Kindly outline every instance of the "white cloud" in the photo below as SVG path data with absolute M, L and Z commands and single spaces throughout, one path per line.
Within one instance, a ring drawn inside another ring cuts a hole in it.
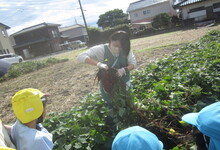
M 1 0 L 0 5 L 0 22 L 6 24 L 12 28 L 8 30 L 9 34 L 16 32 L 24 28 L 45 22 L 49 23 L 53 23 L 60 24 L 64 26 L 75 24 L 75 20 L 80 24 L 84 24 L 78 0 L 28 0 L 21 2 L 18 0 Z M 112 0 L 108 1 L 100 0 L 81 0 L 81 3 L 84 10 L 84 14 L 88 25 L 95 25 L 98 20 L 99 15 L 103 14 L 108 11 L 118 8 L 126 12 L 130 2 L 131 3 L 138 0 Z

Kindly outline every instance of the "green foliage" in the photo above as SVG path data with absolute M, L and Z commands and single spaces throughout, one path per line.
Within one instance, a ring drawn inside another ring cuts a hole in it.
M 128 24 L 129 22 L 127 18 L 128 18 L 128 15 L 124 13 L 123 12 L 121 9 L 115 9 L 110 11 L 109 11 L 99 16 L 98 23 L 97 21 L 98 26 L 103 28 L 104 29 L 108 27 L 114 27 L 121 24 Z
M 69 59 L 64 59 L 60 60 L 55 58 L 49 58 L 43 61 L 28 61 L 16 64 L 13 64 L 10 68 L 8 72 L 4 77 L 0 78 L 0 81 L 3 81 L 8 79 L 15 78 L 20 76 L 40 69 L 48 66 L 54 64 L 66 61 Z
M 168 28 L 171 22 L 171 16 L 170 18 L 169 14 L 165 13 L 162 13 L 158 15 L 153 18 L 152 26 L 157 29 L 164 29 Z
M 94 149 L 99 150 L 106 149 L 110 149 L 111 145 L 111 141 L 113 140 L 111 129 L 107 128 L 105 124 L 105 119 L 107 115 L 107 107 L 105 103 L 99 94 L 90 94 L 83 99 L 80 106 L 71 109 L 70 111 L 62 113 L 54 113 L 50 114 L 50 119 L 46 120 L 44 125 L 52 132 L 55 145 L 54 149 L 89 149 L 87 150 Z
M 171 18 L 171 22 L 173 26 L 181 26 L 182 25 L 182 21 L 181 18 L 180 18 L 176 16 L 172 16 Z
M 80 106 L 71 109 L 70 111 L 62 113 L 50 113 L 50 119 L 45 120 L 44 124 L 47 129 L 52 132 L 55 145 L 54 149 L 94 149 L 96 150 L 111 149 L 111 145 L 115 135 L 121 130 L 135 123 L 137 119 L 136 119 L 134 111 L 132 109 L 134 107 L 129 93 L 126 93 L 125 89 L 118 85 L 122 84 L 119 82 L 117 86 L 112 90 L 117 94 L 112 96 L 113 109 L 109 110 L 107 105 L 99 93 L 90 94 L 81 100 Z M 62 136 L 65 135 L 65 138 Z
M 126 90 L 126 86 L 124 82 L 120 80 L 118 80 L 114 88 L 111 96 L 112 106 L 113 107 L 112 110 L 111 108 L 109 113 L 111 118 L 113 119 L 113 124 L 115 128 L 120 130 L 121 129 L 126 128 L 132 125 L 133 123 L 135 126 L 138 119 L 137 118 L 135 105 L 134 105 L 132 96 L 130 90 Z
M 89 36 L 89 41 L 90 45 L 91 43 L 95 44 L 101 41 L 103 41 L 102 37 L 101 33 L 102 34 L 101 30 L 98 28 L 94 27 L 90 27 L 88 28 Z
M 172 150 L 185 150 L 185 148 L 183 147 L 177 147 L 179 146 L 172 148 Z
M 220 98 L 220 67 L 220 37 L 220 31 L 212 31 L 197 42 L 192 44 L 189 44 L 177 51 L 171 56 L 160 60 L 147 66 L 142 70 L 134 72 L 132 77 L 133 89 L 133 94 L 140 109 L 145 118 L 149 118 L 149 122 L 155 122 L 147 126 L 149 128 L 153 128 L 158 127 L 160 131 L 157 135 L 161 137 L 168 132 L 168 134 L 174 143 L 172 146 L 176 144 L 183 144 L 184 146 L 189 148 L 188 144 L 193 142 L 185 139 L 188 128 L 180 123 L 182 115 L 189 112 L 198 111 L 205 106 L 219 100 Z M 169 128 L 175 129 L 175 134 L 169 133 Z M 165 145 L 170 146 L 166 142 Z M 189 136 L 188 139 L 192 139 Z
M 145 35 L 145 36 L 148 35 L 152 34 L 157 32 L 157 30 L 153 28 L 144 28 L 140 30 L 134 29 L 131 30 L 132 34 L 132 36 L 134 36 L 135 38 L 135 36 L 139 37 Z
M 220 99 L 220 31 L 212 31 L 195 43 L 189 44 L 178 50 L 171 56 L 165 58 L 146 66 L 143 70 L 135 71 L 132 75 L 132 80 L 133 88 L 130 93 L 122 94 L 124 89 L 116 89 L 118 94 L 112 97 L 113 107 L 113 112 L 108 112 L 107 106 L 99 94 L 91 94 L 84 98 L 80 106 L 73 108 L 69 111 L 62 113 L 57 113 L 51 114 L 51 118 L 46 121 L 45 125 L 54 134 L 55 149 L 110 149 L 112 141 L 115 136 L 121 129 L 134 125 L 139 125 L 144 127 L 156 134 L 163 143 L 165 149 L 181 150 L 188 149 L 193 146 L 193 139 L 190 134 L 192 128 L 181 121 L 182 115 L 189 112 L 198 111 L 205 106 Z M 113 120 L 113 124 L 108 124 L 105 119 L 110 114 Z

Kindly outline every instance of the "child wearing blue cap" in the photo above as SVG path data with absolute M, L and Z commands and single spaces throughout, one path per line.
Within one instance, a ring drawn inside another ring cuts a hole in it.
M 183 116 L 182 119 L 185 122 L 193 125 L 197 127 L 200 132 L 209 137 L 210 137 L 210 141 L 209 142 L 204 139 L 206 143 L 206 146 L 208 150 L 220 150 L 220 102 L 216 102 L 203 108 L 200 112 L 194 113 L 189 113 Z
M 4 76 L 7 72 L 9 69 L 11 65 L 11 64 L 4 60 L 0 60 L 0 77 Z
M 158 140 L 157 136 L 151 132 L 139 126 L 134 126 L 123 130 L 118 133 L 115 138 L 112 145 L 112 150 L 162 150 L 163 148 L 163 144 L 162 142 Z

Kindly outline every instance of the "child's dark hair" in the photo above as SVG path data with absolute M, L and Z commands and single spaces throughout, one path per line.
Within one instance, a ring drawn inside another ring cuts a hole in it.
M 118 41 L 116 40 L 120 41 L 123 51 L 123 53 L 125 56 L 129 56 L 128 55 L 130 51 L 130 39 L 128 33 L 127 33 L 124 31 L 117 31 L 113 33 L 109 38 L 109 43 L 111 43 L 111 41 Z
M 196 147 L 197 145 L 197 150 L 208 150 L 210 138 L 201 133 L 198 129 L 194 129 L 193 131 L 193 135 L 195 139 Z

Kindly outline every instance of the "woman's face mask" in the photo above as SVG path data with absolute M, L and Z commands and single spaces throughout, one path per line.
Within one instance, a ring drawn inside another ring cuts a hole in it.
M 118 56 L 120 52 L 120 48 L 116 47 L 112 47 L 110 48 L 113 55 L 114 56 Z
M 121 45 L 119 41 L 112 41 L 110 45 L 110 50 L 114 57 L 115 55 L 117 57 L 119 54 L 121 50 L 120 46 L 121 48 Z

